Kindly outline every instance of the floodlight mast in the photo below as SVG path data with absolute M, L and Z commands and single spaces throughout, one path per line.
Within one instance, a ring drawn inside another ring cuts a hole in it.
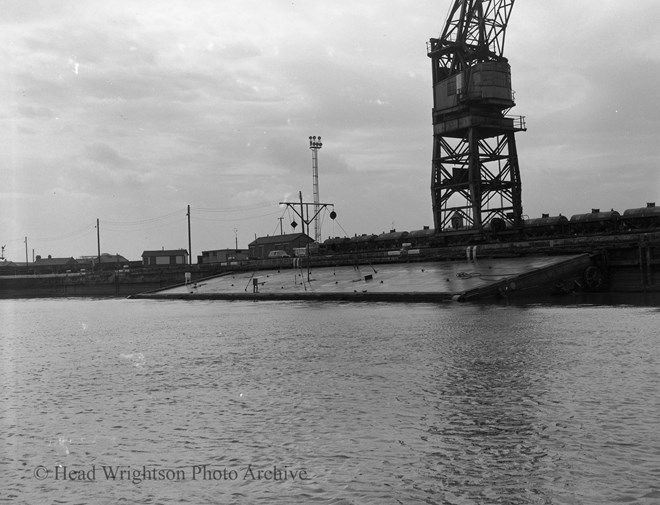
M 430 39 L 427 52 L 432 61 L 433 101 L 433 156 L 431 189 L 435 231 L 468 230 L 476 233 L 504 230 L 507 226 L 517 228 L 522 225 L 522 206 L 520 174 L 514 132 L 526 130 L 524 118 L 507 116 L 508 111 L 515 105 L 508 60 L 503 56 L 505 33 L 514 0 L 454 0 L 441 37 Z
M 318 170 L 318 151 L 322 146 L 321 137 L 311 136 L 309 138 L 309 145 L 312 152 L 313 187 L 314 209 L 314 215 L 318 216 L 319 210 L 319 197 Z M 315 236 L 315 242 L 320 243 L 321 241 L 321 229 L 318 217 L 314 220 Z

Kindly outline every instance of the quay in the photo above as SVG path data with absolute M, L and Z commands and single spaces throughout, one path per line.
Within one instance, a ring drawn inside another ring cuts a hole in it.
M 45 275 L 0 275 L 0 298 L 43 297 L 124 297 L 148 299 L 300 300 L 401 301 L 419 301 L 527 299 L 537 296 L 554 296 L 573 293 L 660 294 L 660 232 L 543 239 L 513 242 L 499 242 L 406 250 L 380 250 L 357 253 L 242 261 L 230 264 L 132 268 L 128 271 L 72 273 Z
M 577 292 L 642 293 L 659 293 L 658 270 L 660 263 L 660 232 L 639 234 L 622 234 L 448 247 L 415 251 L 389 251 L 361 258 L 346 256 L 334 257 L 286 258 L 261 262 L 252 269 L 230 270 L 217 276 L 204 279 L 193 279 L 173 287 L 132 295 L 132 298 L 206 300 L 333 300 L 358 301 L 477 301 L 501 299 L 528 299 L 540 296 L 559 296 Z

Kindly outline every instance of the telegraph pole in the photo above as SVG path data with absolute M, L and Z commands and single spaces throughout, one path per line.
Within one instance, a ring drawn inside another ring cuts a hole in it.
M 97 237 L 97 244 L 98 264 L 100 268 L 101 260 L 100 237 L 100 235 L 99 221 L 98 217 L 96 221 Z
M 187 208 L 187 212 L 188 232 L 189 260 L 189 264 L 192 265 L 192 258 L 191 239 L 191 225 L 190 216 L 191 218 L 190 209 L 190 205 L 188 205 Z
M 315 203 L 303 202 L 302 193 L 300 190 L 299 195 L 300 202 L 279 202 L 280 205 L 285 205 L 295 213 L 301 220 L 301 224 L 303 235 L 305 231 L 305 225 L 307 225 L 308 232 L 310 223 L 318 217 L 319 211 L 328 207 L 334 207 L 334 204 L 328 203 L 321 203 L 317 202 Z M 311 205 L 318 206 L 318 209 L 310 220 L 309 215 L 309 206 Z M 307 243 L 308 273 L 308 281 L 310 280 L 309 257 L 309 242 Z M 336 213 L 333 209 L 329 215 L 333 221 L 336 217 Z M 297 224 L 295 221 L 291 224 L 294 228 Z M 300 206 L 300 210 L 297 209 L 298 205 Z
M 300 215 L 301 221 L 302 233 L 305 234 L 305 220 L 303 202 L 302 191 L 299 191 L 300 207 Z M 307 235 L 309 231 L 309 223 L 307 223 L 308 230 Z
M 317 217 L 321 210 L 331 207 L 334 208 L 334 204 L 330 203 L 318 203 L 318 204 L 307 202 L 303 202 L 302 192 L 299 192 L 299 202 L 279 202 L 280 205 L 285 205 L 295 213 L 300 218 L 301 222 L 302 232 L 305 233 L 305 225 L 307 225 L 307 229 L 309 232 L 309 226 L 313 220 Z M 309 215 L 309 206 L 319 205 L 319 209 L 310 219 Z M 336 213 L 333 209 L 328 216 L 333 220 L 336 218 Z M 295 228 L 298 224 L 294 221 L 291 225 Z

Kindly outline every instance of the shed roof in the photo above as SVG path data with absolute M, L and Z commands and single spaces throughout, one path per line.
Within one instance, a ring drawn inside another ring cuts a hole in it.
M 41 258 L 39 257 L 35 259 L 34 264 L 36 266 L 57 266 L 74 265 L 79 263 L 73 257 L 63 258 L 51 258 L 53 257 Z
M 151 250 L 149 251 L 145 250 L 142 254 L 142 258 L 149 257 L 175 256 L 185 255 L 186 256 L 188 255 L 188 251 L 185 249 L 171 250 L 167 250 L 161 249 L 163 250 Z
M 123 256 L 119 254 L 116 254 L 102 253 L 100 257 L 101 264 L 102 263 L 124 263 L 129 261 Z
M 224 253 L 222 252 L 231 253 L 248 253 L 249 249 L 226 248 L 224 249 L 206 250 L 201 252 L 204 256 L 204 254 L 219 253 Z

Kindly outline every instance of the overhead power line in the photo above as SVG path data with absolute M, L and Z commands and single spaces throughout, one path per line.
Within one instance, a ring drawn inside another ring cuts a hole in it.
M 82 237 L 88 234 L 93 233 L 94 229 L 94 223 L 89 223 L 88 225 L 75 231 L 73 231 L 63 235 L 47 237 L 30 237 L 30 239 L 33 243 L 36 242 L 50 242 L 70 239 Z
M 150 218 L 143 219 L 130 221 L 121 221 L 103 220 L 105 225 L 122 226 L 139 226 L 156 222 L 169 219 L 175 217 L 179 217 L 185 215 L 183 210 L 177 210 L 163 215 Z
M 201 221 L 220 222 L 230 222 L 245 221 L 279 214 L 282 212 L 279 210 L 269 213 L 250 216 L 241 217 L 225 218 L 216 218 L 198 217 L 195 215 L 192 216 L 193 220 Z M 193 208 L 196 212 L 199 209 Z
M 196 212 L 221 213 L 243 212 L 252 210 L 256 210 L 270 208 L 274 206 L 271 204 L 259 204 L 257 205 L 244 206 L 232 207 L 219 208 L 199 207 L 194 207 Z

